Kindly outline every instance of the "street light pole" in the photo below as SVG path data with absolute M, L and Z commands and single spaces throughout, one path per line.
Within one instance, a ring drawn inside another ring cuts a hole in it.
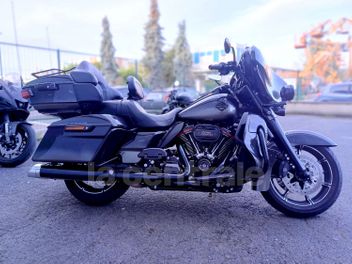
M 22 72 L 21 61 L 19 51 L 18 41 L 17 28 L 16 21 L 15 10 L 14 3 L 12 0 L 11 3 L 12 14 L 13 26 L 15 39 L 16 49 L 17 58 L 18 68 L 20 76 L 22 76 Z
M 1 79 L 4 79 L 3 72 L 2 58 L 1 47 L 1 43 L 0 45 L 0 73 Z M 2 32 L 0 32 L 0 37 L 2 34 Z
M 348 76 L 349 74 L 348 78 L 352 78 L 352 35 L 350 34 L 348 38 L 348 43 L 347 41 L 349 56 L 349 63 Z

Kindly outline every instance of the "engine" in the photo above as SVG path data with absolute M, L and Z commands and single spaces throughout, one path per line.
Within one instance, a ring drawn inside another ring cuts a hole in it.
M 196 125 L 192 125 L 186 126 L 179 136 L 180 139 L 184 145 L 188 156 L 192 158 L 194 163 L 194 166 L 198 168 L 200 173 L 205 173 L 209 172 L 212 167 L 216 167 L 225 159 L 228 154 L 233 148 L 235 144 L 235 140 L 233 134 L 230 129 L 208 124 L 200 124 Z

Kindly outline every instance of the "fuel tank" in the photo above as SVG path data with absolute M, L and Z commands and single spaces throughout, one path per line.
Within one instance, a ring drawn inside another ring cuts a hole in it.
M 181 111 L 178 115 L 179 119 L 184 120 L 206 122 L 232 123 L 236 120 L 237 116 L 237 111 L 236 107 L 233 102 L 230 101 L 227 94 L 215 94 L 203 98 L 197 101 L 193 104 Z

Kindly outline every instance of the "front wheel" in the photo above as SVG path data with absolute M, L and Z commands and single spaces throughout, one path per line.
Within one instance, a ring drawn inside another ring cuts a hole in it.
M 29 159 L 33 153 L 36 145 L 36 139 L 35 132 L 31 125 L 22 123 L 18 125 L 16 130 L 16 134 L 10 137 L 10 141 L 6 141 L 4 136 L 0 138 L 0 165 L 4 167 L 15 167 L 23 163 Z
M 330 208 L 334 203 L 340 194 L 342 183 L 342 173 L 338 161 L 332 151 L 327 147 L 299 146 L 297 152 L 301 160 L 310 174 L 310 179 L 304 182 L 296 180 L 295 173 L 292 169 L 288 169 L 288 165 L 286 161 L 279 161 L 275 164 L 272 178 L 271 179 L 269 191 L 261 192 L 266 201 L 276 209 L 289 216 L 303 218 L 311 217 L 319 214 Z
M 70 192 L 75 198 L 84 203 L 88 205 L 95 206 L 102 206 L 107 205 L 119 198 L 128 190 L 129 186 L 120 181 L 116 180 L 110 181 L 81 181 L 65 180 L 66 186 Z

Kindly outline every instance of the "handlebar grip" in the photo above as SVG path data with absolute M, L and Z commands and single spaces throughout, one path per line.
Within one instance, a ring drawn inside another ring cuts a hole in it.
M 209 70 L 219 70 L 223 67 L 222 66 L 221 64 L 215 64 L 213 65 L 209 65 Z

